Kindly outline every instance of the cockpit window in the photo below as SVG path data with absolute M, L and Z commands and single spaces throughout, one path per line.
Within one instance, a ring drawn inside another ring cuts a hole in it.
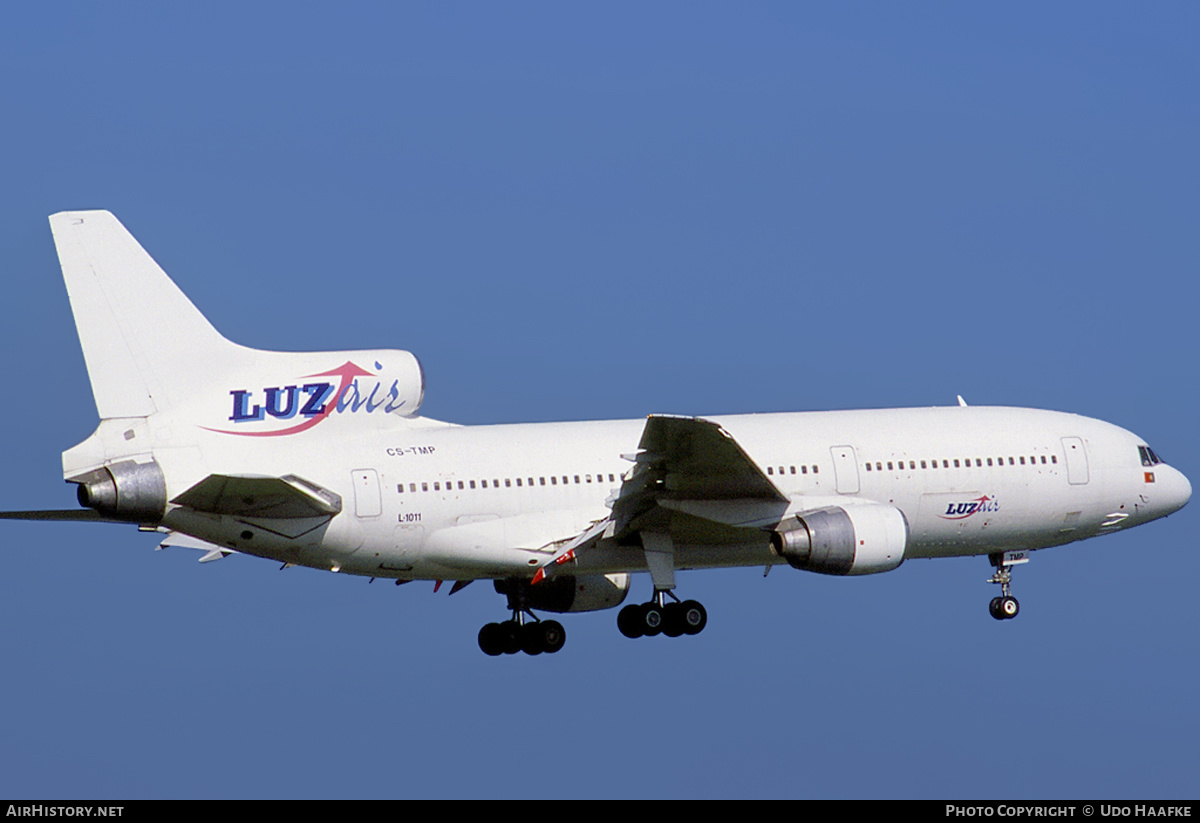
M 1150 467 L 1164 462 L 1147 446 L 1139 446 L 1138 449 L 1141 460 L 1143 466 Z

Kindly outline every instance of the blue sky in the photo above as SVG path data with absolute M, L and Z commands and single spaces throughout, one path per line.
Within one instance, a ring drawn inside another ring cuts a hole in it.
M 58 454 L 92 432 L 96 416 L 45 216 L 62 209 L 112 209 L 227 337 L 254 347 L 284 349 L 406 348 L 421 357 L 428 380 L 424 413 L 463 424 L 955 403 L 1038 406 L 1100 417 L 1135 431 L 1195 481 L 1200 471 L 1194 367 L 1200 124 L 1195 4 L 549 4 L 66 4 L 6 10 L 0 30 L 0 270 L 0 346 L 6 366 L 4 509 L 70 507 Z M 503 600 L 482 583 L 449 597 L 422 582 L 399 588 L 238 557 L 200 566 L 193 551 L 152 552 L 156 539 L 126 527 L 14 524 L 0 526 L 0 797 L 1192 797 L 1199 793 L 1194 510 L 1133 531 L 1039 554 L 1014 576 L 1020 619 L 992 621 L 986 560 L 914 561 L 877 578 L 834 579 L 782 569 L 682 573 L 681 591 L 706 603 L 711 621 L 702 636 L 659 642 L 622 639 L 611 612 L 567 616 L 568 648 L 554 657 L 486 659 L 474 645 L 479 625 L 504 616 Z

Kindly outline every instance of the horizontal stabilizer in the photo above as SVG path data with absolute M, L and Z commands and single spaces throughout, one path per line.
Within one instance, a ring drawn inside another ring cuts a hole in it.
M 201 512 L 238 517 L 269 520 L 331 517 L 342 510 L 341 496 L 329 490 L 293 475 L 278 477 L 215 475 L 209 476 L 175 498 L 170 502 Z
M 210 562 L 238 552 L 233 549 L 221 546 L 178 532 L 170 532 L 155 549 L 160 550 L 167 548 L 186 548 L 204 551 L 205 555 L 198 560 L 202 563 Z
M 0 519 L 40 521 L 91 522 L 103 522 L 129 524 L 130 520 L 120 520 L 106 517 L 96 511 L 89 509 L 72 509 L 70 510 L 52 510 L 0 512 Z

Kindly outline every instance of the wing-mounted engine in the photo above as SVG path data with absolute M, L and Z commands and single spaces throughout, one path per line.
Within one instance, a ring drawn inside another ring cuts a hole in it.
M 788 518 L 779 524 L 770 536 L 773 551 L 795 568 L 829 575 L 863 575 L 893 570 L 903 563 L 908 535 L 908 525 L 902 512 L 893 505 L 866 504 L 843 507 L 837 506 L 818 509 Z

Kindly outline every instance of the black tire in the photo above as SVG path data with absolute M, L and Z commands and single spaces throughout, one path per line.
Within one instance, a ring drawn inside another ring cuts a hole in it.
M 643 636 L 644 632 L 642 628 L 641 619 L 641 606 L 637 605 L 629 605 L 621 609 L 618 615 L 617 622 L 618 628 L 622 635 L 628 638 L 635 639 Z
M 541 623 L 529 623 L 520 627 L 521 650 L 532 657 L 541 654 L 545 649 L 545 643 Z
M 498 624 L 499 630 L 499 636 L 501 639 L 500 646 L 504 654 L 515 654 L 521 650 L 522 644 L 522 639 L 521 626 L 514 621 L 510 620 Z
M 543 644 L 544 651 L 549 654 L 553 654 L 561 650 L 565 644 L 566 640 L 566 633 L 564 628 L 559 622 L 552 620 L 546 620 L 539 624 L 542 630 Z
M 1001 597 L 995 597 L 990 601 L 989 608 L 989 612 L 994 619 L 1003 621 L 1004 617 L 1000 610 Z
M 688 635 L 695 635 L 703 631 L 707 623 L 707 613 L 702 604 L 694 600 L 688 600 L 681 604 L 684 629 L 684 633 Z
M 999 610 L 1003 619 L 1011 619 L 1016 617 L 1019 612 L 1019 603 L 1016 598 L 1010 596 L 1002 598 L 999 606 Z
M 495 623 L 489 623 L 482 627 L 478 636 L 478 641 L 480 649 L 489 656 L 500 656 L 503 652 L 503 640 L 501 634 L 501 627 Z
M 663 622 L 662 633 L 667 636 L 672 638 L 681 636 L 685 629 L 683 608 L 681 603 L 672 602 L 666 605 L 663 610 Z
M 651 602 L 642 605 L 640 608 L 640 622 L 644 636 L 651 637 L 655 636 L 661 633 L 663 629 L 664 617 L 662 609 L 655 602 Z

